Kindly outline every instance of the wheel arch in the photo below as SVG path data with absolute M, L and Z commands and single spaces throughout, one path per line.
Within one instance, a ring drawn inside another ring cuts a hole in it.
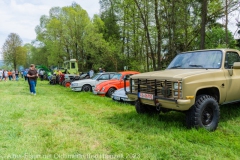
M 196 94 L 196 98 L 197 97 L 200 95 L 209 95 L 215 98 L 218 103 L 219 103 L 220 97 L 220 93 L 218 88 L 216 87 L 209 87 L 207 88 L 203 88 L 198 90 Z

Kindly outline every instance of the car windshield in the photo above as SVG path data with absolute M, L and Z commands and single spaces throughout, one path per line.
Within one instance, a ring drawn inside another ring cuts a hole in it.
M 120 80 L 120 79 L 122 75 L 123 74 L 117 73 L 119 74 L 116 74 L 111 78 L 114 79 Z
M 102 75 L 98 73 L 96 74 L 91 78 L 94 80 L 98 79 L 99 75 L 100 76 Z
M 175 57 L 169 65 L 167 69 L 187 69 L 192 68 L 190 69 L 197 68 L 204 68 L 202 69 L 211 68 L 216 69 L 220 68 L 222 60 L 222 52 L 218 50 L 212 50 L 210 51 L 205 51 L 191 52 L 179 54 Z

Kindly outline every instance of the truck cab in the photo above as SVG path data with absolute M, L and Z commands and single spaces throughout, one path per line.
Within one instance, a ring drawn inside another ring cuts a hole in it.
M 76 74 L 74 75 L 79 74 L 78 68 L 78 64 L 76 59 L 69 59 L 71 60 L 64 61 L 64 68 L 66 72 L 66 74 Z

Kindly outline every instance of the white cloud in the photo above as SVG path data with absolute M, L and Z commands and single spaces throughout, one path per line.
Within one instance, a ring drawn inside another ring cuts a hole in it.
M 93 17 L 94 14 L 98 14 L 100 8 L 99 4 L 99 0 L 74 0 L 76 1 L 70 0 L 0 0 L 0 36 L 0 51 L 1 53 L 1 48 L 10 33 L 17 33 L 23 41 L 23 43 L 29 43 L 36 38 L 35 27 L 40 24 L 39 20 L 42 15 L 47 15 L 49 14 L 49 10 L 53 7 L 60 7 L 69 6 L 74 2 L 75 2 L 80 5 L 83 9 L 87 11 L 90 17 Z

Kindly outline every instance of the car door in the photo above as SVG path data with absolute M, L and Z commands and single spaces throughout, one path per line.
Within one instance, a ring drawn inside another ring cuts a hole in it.
M 233 69 L 232 68 L 234 62 L 239 62 L 239 54 L 236 52 L 234 52 L 230 51 L 232 52 L 227 52 L 225 56 L 224 73 L 227 81 L 226 88 L 226 98 L 225 102 L 230 102 L 235 101 L 240 99 L 240 93 L 239 95 L 240 87 L 240 69 Z M 231 69 L 233 72 L 232 76 L 229 72 L 231 72 Z

